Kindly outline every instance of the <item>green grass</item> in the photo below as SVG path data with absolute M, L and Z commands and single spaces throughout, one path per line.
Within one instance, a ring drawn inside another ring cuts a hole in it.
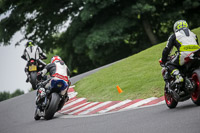
M 137 54 L 131 56 L 122 60 L 121 61 L 99 71 L 89 76 L 84 78 L 75 84 L 76 85 L 75 89 L 78 93 L 78 97 L 86 97 L 90 101 L 106 101 L 110 100 L 115 101 L 129 99 L 142 99 L 152 97 L 159 97 L 163 96 L 164 91 L 163 89 L 164 83 L 163 79 L 161 75 L 161 68 L 158 62 L 162 55 L 162 51 L 166 44 L 166 42 L 156 45 Z M 198 36 L 200 39 L 200 28 L 198 28 L 193 30 Z M 116 87 L 118 84 L 123 91 L 123 93 L 119 94 Z

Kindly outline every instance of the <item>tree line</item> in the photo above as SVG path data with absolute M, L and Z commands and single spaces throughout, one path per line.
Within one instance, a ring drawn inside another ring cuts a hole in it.
M 70 68 L 73 75 L 81 73 L 112 62 L 126 57 L 139 52 L 160 42 L 166 41 L 168 37 L 173 31 L 173 23 L 181 18 L 187 21 L 191 29 L 199 26 L 200 20 L 199 16 L 200 12 L 200 0 L 118 0 L 42 0 L 17 0 L 13 1 L 3 0 L 0 3 L 0 14 L 6 13 L 8 15 L 0 20 L 0 43 L 3 45 L 9 45 L 13 35 L 19 30 L 24 36 L 24 38 L 15 44 L 19 46 L 22 40 L 32 40 L 48 52 L 51 52 L 55 49 L 59 49 L 59 54 Z
M 12 93 L 6 91 L 0 92 L 0 102 L 14 97 L 24 94 L 24 91 L 22 91 L 19 89 L 16 90 Z

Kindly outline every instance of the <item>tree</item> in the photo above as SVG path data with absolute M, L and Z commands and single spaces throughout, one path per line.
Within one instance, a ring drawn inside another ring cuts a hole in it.
M 10 93 L 5 91 L 4 92 L 0 92 L 0 101 L 2 101 L 10 98 Z
M 172 30 L 173 24 L 176 20 L 185 19 L 189 23 L 190 29 L 199 26 L 200 21 L 199 14 L 200 0 L 178 0 L 174 1 L 170 0 L 102 0 L 61 0 L 58 2 L 54 0 L 43 1 L 37 0 L 20 0 L 10 1 L 2 0 L 0 3 L 0 13 L 8 12 L 9 16 L 2 19 L 0 23 L 0 42 L 5 45 L 9 44 L 13 34 L 20 30 L 24 33 L 24 39 L 32 40 L 48 51 L 59 48 L 61 49 L 60 55 L 65 60 L 71 71 L 75 70 L 81 73 L 100 66 L 120 59 L 136 53 L 160 42 L 167 40 L 169 34 L 173 32 Z M 64 28 L 61 33 L 59 29 L 64 27 L 68 21 L 68 28 Z
M 11 98 L 24 94 L 24 91 L 22 91 L 19 89 L 16 90 L 12 93 L 6 91 L 2 92 L 0 92 L 0 101 L 3 101 L 8 99 Z
M 11 97 L 14 97 L 24 94 L 24 91 L 23 91 L 19 89 L 15 90 L 11 95 Z

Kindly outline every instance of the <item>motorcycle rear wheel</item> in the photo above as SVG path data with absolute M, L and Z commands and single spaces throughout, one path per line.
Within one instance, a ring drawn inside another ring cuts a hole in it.
M 37 88 L 36 89 L 37 79 L 37 72 L 30 72 L 30 82 L 32 85 L 32 87 L 35 91 Z
M 195 88 L 195 89 L 193 93 L 191 94 L 191 98 L 194 104 L 198 105 L 199 107 L 200 103 L 200 75 L 198 75 L 195 71 L 194 74 L 192 76 L 192 80 L 195 81 L 195 85 L 196 83 Z
M 49 101 L 47 106 L 45 110 L 45 114 L 44 118 L 47 120 L 52 119 L 58 108 L 58 107 L 60 100 L 60 96 L 56 93 L 52 93 L 49 98 Z
M 167 93 L 166 90 L 166 86 L 165 89 L 164 95 L 166 104 L 168 107 L 168 108 L 172 109 L 176 107 L 178 103 L 172 96 L 172 95 Z

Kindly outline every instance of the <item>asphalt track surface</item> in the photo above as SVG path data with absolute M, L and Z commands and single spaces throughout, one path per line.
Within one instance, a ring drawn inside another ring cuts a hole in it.
M 189 100 L 178 104 L 177 108 L 173 109 L 168 109 L 165 104 L 148 107 L 141 108 L 118 112 L 109 113 L 101 115 L 90 116 L 86 117 L 72 116 L 68 118 L 64 118 L 60 115 L 56 115 L 53 119 L 48 121 L 44 120 L 35 121 L 33 117 L 35 106 L 35 91 L 30 93 L 7 100 L 0 103 L 0 133 L 58 133 L 64 132 L 67 133 L 200 133 L 200 106 L 195 105 Z M 92 71 L 73 78 L 72 84 L 84 77 L 96 71 Z

